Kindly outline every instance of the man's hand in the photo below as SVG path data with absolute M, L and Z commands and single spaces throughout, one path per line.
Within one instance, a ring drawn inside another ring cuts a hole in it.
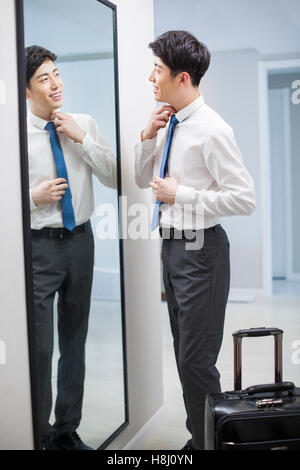
M 34 203 L 37 206 L 41 204 L 54 203 L 61 200 L 66 191 L 65 191 L 68 186 L 64 178 L 58 178 L 58 179 L 47 181 L 42 182 L 37 186 L 32 189 L 31 194 Z
M 153 182 L 148 183 L 152 188 L 155 194 L 158 201 L 169 204 L 174 204 L 178 185 L 176 179 L 167 177 L 163 179 L 157 176 L 158 177 L 154 177 Z
M 157 136 L 158 131 L 162 128 L 165 128 L 172 114 L 176 113 L 176 110 L 172 106 L 168 105 L 164 105 L 152 113 L 149 121 L 146 128 L 142 131 L 141 136 L 141 140 L 143 141 L 148 139 L 152 139 Z
M 77 123 L 73 118 L 73 117 L 65 113 L 57 111 L 54 111 L 50 118 L 54 122 L 57 131 L 65 135 L 74 141 L 74 142 L 82 144 L 84 138 L 86 133 Z

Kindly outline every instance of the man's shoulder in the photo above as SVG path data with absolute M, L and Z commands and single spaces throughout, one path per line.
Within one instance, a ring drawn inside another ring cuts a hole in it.
M 212 136 L 219 133 L 232 134 L 232 128 L 229 123 L 226 122 L 218 112 L 217 112 L 211 107 L 205 104 L 202 110 L 202 116 L 205 123 L 205 130 L 208 136 Z
M 228 131 L 231 127 L 218 112 L 211 107 L 207 105 L 205 105 L 205 110 L 206 118 L 211 127 L 216 129 L 221 128 L 228 129 Z
M 77 113 L 66 113 L 73 117 L 74 120 L 79 123 L 89 123 L 93 121 L 94 119 L 89 114 Z

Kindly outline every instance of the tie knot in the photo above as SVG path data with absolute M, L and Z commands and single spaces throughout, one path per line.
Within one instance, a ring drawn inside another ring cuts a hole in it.
M 49 131 L 54 130 L 56 129 L 55 124 L 51 121 L 47 123 L 45 127 L 45 130 Z
M 179 122 L 176 117 L 174 113 L 171 117 L 170 121 L 170 125 L 174 126 L 178 124 Z

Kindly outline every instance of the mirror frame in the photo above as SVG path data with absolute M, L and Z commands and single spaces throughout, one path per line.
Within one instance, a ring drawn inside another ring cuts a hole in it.
M 31 395 L 33 429 L 34 445 L 36 451 L 41 448 L 39 433 L 37 401 L 37 373 L 35 365 L 35 323 L 33 291 L 31 233 L 30 203 L 28 190 L 29 186 L 27 127 L 27 120 L 26 99 L 25 95 L 26 87 L 25 45 L 24 22 L 24 5 L 23 0 L 15 0 L 17 47 L 18 97 L 19 107 L 19 128 L 21 183 L 22 207 L 23 233 L 26 299 L 28 342 L 30 373 Z M 124 389 L 124 405 L 125 421 L 99 446 L 97 450 L 105 449 L 129 424 L 127 356 L 126 337 L 125 293 L 124 270 L 124 256 L 123 241 L 120 235 L 122 221 L 120 203 L 120 196 L 122 196 L 121 167 L 120 136 L 119 97 L 118 66 L 117 10 L 117 6 L 107 0 L 95 0 L 111 9 L 113 16 L 113 41 L 115 104 L 116 148 L 117 160 L 118 222 L 120 265 L 121 314 L 122 326 L 123 377 Z

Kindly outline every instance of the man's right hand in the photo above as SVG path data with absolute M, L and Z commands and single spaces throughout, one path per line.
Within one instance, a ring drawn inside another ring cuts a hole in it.
M 141 136 L 141 140 L 143 141 L 148 139 L 152 139 L 156 137 L 158 132 L 161 128 L 165 128 L 172 114 L 176 113 L 176 110 L 172 106 L 168 105 L 164 105 L 159 108 L 152 113 L 149 121 L 146 128 L 142 131 Z
M 55 203 L 61 200 L 66 191 L 65 191 L 68 186 L 66 179 L 62 178 L 58 178 L 58 179 L 47 181 L 42 182 L 37 186 L 32 189 L 31 194 L 34 204 L 37 206 L 41 204 Z

